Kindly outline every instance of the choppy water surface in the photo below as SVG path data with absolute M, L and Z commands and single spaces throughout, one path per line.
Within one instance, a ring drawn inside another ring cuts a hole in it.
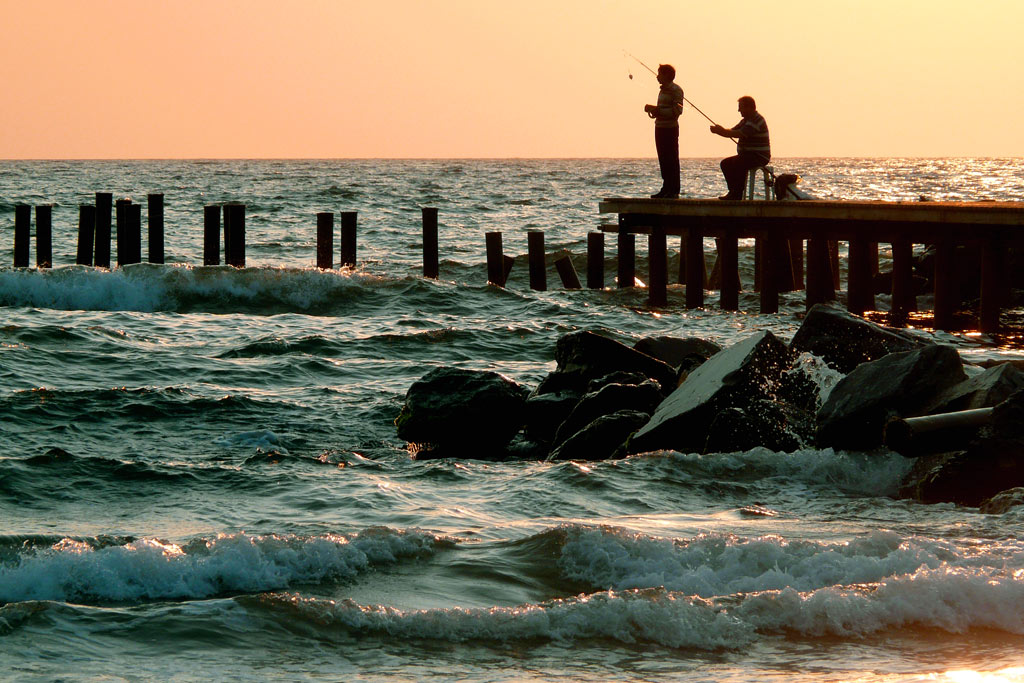
M 699 455 L 665 451 L 602 464 L 412 460 L 392 426 L 408 386 L 435 365 L 492 369 L 533 387 L 551 369 L 556 338 L 577 328 L 601 331 L 628 343 L 650 334 L 696 335 L 727 345 L 765 328 L 789 339 L 799 324 L 803 294 L 786 294 L 780 316 L 758 316 L 755 292 L 741 294 L 742 313 L 684 309 L 682 288 L 672 285 L 667 309 L 649 311 L 644 290 L 565 291 L 557 288 L 533 293 L 527 286 L 525 230 L 544 229 L 549 253 L 569 250 L 581 272 L 599 198 L 655 191 L 656 164 L 649 160 L 0 162 L 0 250 L 10 255 L 14 204 L 54 202 L 54 270 L 0 270 L 0 678 L 300 679 L 601 680 L 990 681 L 1024 679 L 1024 511 L 984 516 L 974 509 L 921 505 L 891 498 L 911 462 L 895 454 L 807 450 Z M 776 161 L 776 169 L 801 173 L 807 190 L 823 198 L 1017 200 L 1024 196 L 1024 162 L 1018 159 L 796 159 Z M 143 201 L 148 191 L 166 194 L 167 265 L 104 270 L 74 266 L 77 208 L 98 190 Z M 247 269 L 202 266 L 202 206 L 232 199 L 247 203 Z M 317 271 L 314 264 L 316 211 L 359 211 L 359 266 L 353 271 Z M 433 282 L 419 277 L 421 206 L 440 209 L 441 278 Z M 506 252 L 519 257 L 507 290 L 487 286 L 483 232 L 503 231 Z M 684 162 L 685 193 L 695 197 L 721 194 L 716 161 Z M 938 333 L 970 360 L 1020 356 L 979 338 Z M 753 249 L 743 246 L 741 263 L 749 291 Z

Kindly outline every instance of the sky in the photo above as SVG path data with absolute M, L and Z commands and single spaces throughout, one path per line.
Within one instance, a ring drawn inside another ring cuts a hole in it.
M 655 78 L 626 52 L 651 66 L 672 63 L 688 100 L 712 120 L 730 127 L 739 121 L 735 99 L 750 94 L 769 123 L 774 157 L 953 156 L 1024 157 L 1024 0 L 493 0 L 0 0 L 0 159 L 157 158 L 533 158 L 654 157 L 653 126 L 642 108 L 657 99 Z M 732 142 L 708 132 L 709 122 L 688 103 L 679 124 L 682 157 L 721 157 L 734 153 Z

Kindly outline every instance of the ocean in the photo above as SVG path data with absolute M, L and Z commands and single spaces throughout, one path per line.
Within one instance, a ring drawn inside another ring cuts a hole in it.
M 802 292 L 782 294 L 778 315 L 760 315 L 752 284 L 753 244 L 741 241 L 741 312 L 686 308 L 682 285 L 670 284 L 668 306 L 652 311 L 644 288 L 614 288 L 614 238 L 607 241 L 606 290 L 560 288 L 553 257 L 567 252 L 584 275 L 587 234 L 609 219 L 596 211 L 602 197 L 650 195 L 660 186 L 655 160 L 0 161 L 0 680 L 238 680 L 663 681 L 1024 681 L 1024 507 L 994 515 L 946 504 L 925 505 L 893 497 L 912 461 L 887 451 L 864 453 L 803 448 L 794 452 L 650 453 L 602 463 L 413 459 L 393 427 L 407 388 L 432 368 L 446 366 L 497 371 L 532 389 L 554 366 L 555 342 L 570 331 L 594 330 L 628 344 L 650 335 L 698 336 L 726 346 L 765 329 L 790 340 L 805 311 Z M 822 199 L 1022 200 L 1024 159 L 780 159 L 775 170 L 801 174 L 801 188 Z M 165 193 L 167 263 L 107 270 L 75 265 L 78 208 L 99 190 L 145 203 L 146 193 Z M 247 267 L 202 266 L 204 204 L 245 202 Z M 12 269 L 14 205 L 54 203 L 53 270 Z M 358 211 L 358 264 L 353 270 L 316 270 L 316 212 Z M 980 335 L 920 331 L 958 349 L 966 362 L 1024 358 L 1024 353 Z M 683 197 L 714 197 L 725 191 L 716 159 L 683 160 Z M 440 278 L 421 277 L 421 206 L 439 209 Z M 506 288 L 487 285 L 484 232 L 502 231 L 505 253 L 517 257 Z M 545 231 L 549 291 L 530 291 L 525 256 L 527 230 Z M 646 248 L 637 241 L 637 276 L 646 278 Z

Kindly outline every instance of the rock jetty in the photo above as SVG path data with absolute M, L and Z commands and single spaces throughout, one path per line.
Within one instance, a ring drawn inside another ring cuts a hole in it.
M 769 332 L 760 332 L 725 348 L 700 338 L 650 337 L 630 346 L 591 331 L 573 332 L 556 341 L 555 368 L 533 390 L 497 373 L 444 367 L 432 370 L 410 386 L 395 427 L 416 458 L 600 460 L 660 450 L 708 454 L 742 451 L 761 446 L 781 453 L 816 447 L 883 454 L 895 451 L 914 460 L 899 495 L 929 503 L 950 502 L 996 512 L 1024 502 L 1024 472 L 1024 373 L 1008 362 L 985 368 L 965 365 L 956 349 L 908 332 L 882 327 L 824 303 L 812 307 L 789 344 Z

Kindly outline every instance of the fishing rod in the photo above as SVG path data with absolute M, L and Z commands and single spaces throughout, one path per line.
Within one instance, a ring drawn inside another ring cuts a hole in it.
M 636 61 L 654 75 L 657 76 L 657 72 L 651 68 L 637 57 L 625 50 L 623 50 L 624 54 Z M 703 111 L 684 96 L 683 99 L 686 102 L 711 123 L 717 126 L 718 124 L 704 113 Z M 629 73 L 629 77 L 632 81 L 632 73 Z

